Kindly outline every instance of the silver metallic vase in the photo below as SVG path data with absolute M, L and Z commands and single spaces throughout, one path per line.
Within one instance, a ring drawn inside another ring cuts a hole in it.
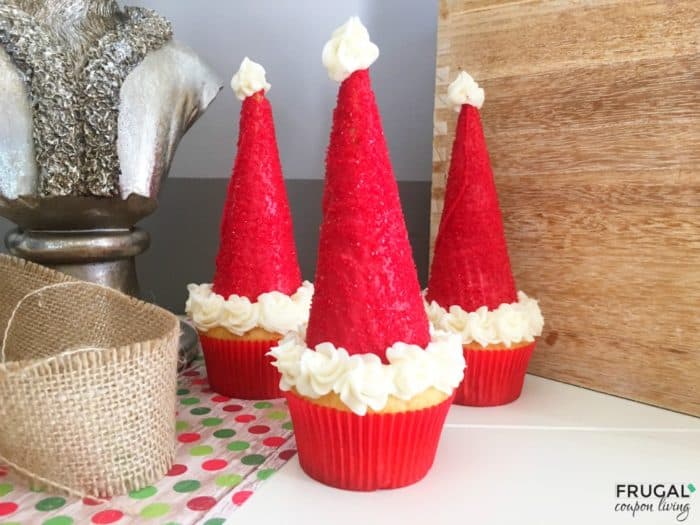
M 140 8 L 120 8 L 114 0 L 1 0 L 0 9 L 0 214 L 18 225 L 4 240 L 11 253 L 85 279 L 139 295 L 134 257 L 148 248 L 149 235 L 133 225 L 156 210 L 160 184 L 166 177 L 180 138 L 206 109 L 222 86 L 218 78 L 190 49 L 172 39 L 171 24 L 152 11 Z M 191 330 L 184 333 L 190 347 L 196 338 Z

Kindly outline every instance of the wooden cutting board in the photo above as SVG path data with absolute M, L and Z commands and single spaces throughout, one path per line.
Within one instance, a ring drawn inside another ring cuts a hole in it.
M 481 112 L 503 212 L 507 238 L 518 288 L 539 299 L 547 324 L 530 366 L 531 373 L 700 416 L 700 0 L 640 0 L 534 1 L 440 0 L 437 60 L 431 236 L 433 240 L 439 223 L 456 115 L 445 103 L 446 87 L 463 67 L 485 87 L 486 99 Z

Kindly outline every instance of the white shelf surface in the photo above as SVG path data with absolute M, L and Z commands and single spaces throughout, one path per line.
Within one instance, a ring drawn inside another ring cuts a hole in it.
M 700 524 L 700 419 L 537 377 L 527 376 L 523 394 L 519 400 L 509 405 L 490 408 L 452 407 L 441 439 L 434 466 L 426 478 L 412 486 L 394 490 L 363 493 L 333 489 L 307 478 L 294 458 L 267 483 L 263 484 L 245 505 L 231 516 L 231 524 L 260 523 L 358 525 L 461 524 L 480 525 L 597 524 L 661 525 L 677 523 L 675 513 L 647 512 L 633 515 L 615 511 L 616 500 L 616 484 L 621 483 L 692 483 L 699 489 L 684 501 L 691 505 L 685 524 Z

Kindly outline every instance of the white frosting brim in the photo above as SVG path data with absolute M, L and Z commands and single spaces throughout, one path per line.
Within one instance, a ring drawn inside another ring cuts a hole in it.
M 485 305 L 473 312 L 466 312 L 458 305 L 451 305 L 448 311 L 434 301 L 429 304 L 425 303 L 428 317 L 435 328 L 461 335 L 463 345 L 476 342 L 485 347 L 491 344 L 496 345 L 503 345 L 508 348 L 517 343 L 532 342 L 536 336 L 540 336 L 542 332 L 544 321 L 537 301 L 527 296 L 524 292 L 520 291 L 518 295 L 518 301 L 514 303 L 504 303 L 494 310 L 489 310 Z
M 338 395 L 343 403 L 354 413 L 363 416 L 369 408 L 379 412 L 385 407 L 390 395 L 406 401 L 432 387 L 449 396 L 460 383 L 464 377 L 465 362 L 460 338 L 456 335 L 435 330 L 431 335 L 431 341 L 425 349 L 418 346 L 398 342 L 387 349 L 386 354 L 389 364 L 384 364 L 376 354 L 350 354 L 343 348 L 337 348 L 330 342 L 320 343 L 313 349 L 306 346 L 304 333 L 300 332 L 289 332 L 268 354 L 276 360 L 272 364 L 281 372 L 280 388 L 286 392 L 293 388 L 301 395 L 315 399 L 332 392 Z
M 312 282 L 304 281 L 295 293 L 290 296 L 277 291 L 260 294 L 256 302 L 252 302 L 246 297 L 233 294 L 227 299 L 213 292 L 211 284 L 188 284 L 189 297 L 186 303 L 186 312 L 197 329 L 204 331 L 217 327 L 221 327 L 237 335 L 242 335 L 254 328 L 259 327 L 271 332 L 283 334 L 296 329 L 308 322 L 309 311 L 314 290 Z

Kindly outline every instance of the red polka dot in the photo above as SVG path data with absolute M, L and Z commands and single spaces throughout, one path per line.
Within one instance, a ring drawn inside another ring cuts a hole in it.
M 263 440 L 263 445 L 270 447 L 278 447 L 285 443 L 287 439 L 280 437 L 268 437 Z
M 200 375 L 200 372 L 197 370 L 188 370 L 182 373 L 183 376 L 191 377 L 195 377 Z
M 195 442 L 201 439 L 201 435 L 198 433 L 182 433 L 177 438 L 179 442 L 184 443 L 190 443 Z
M 211 398 L 211 401 L 217 403 L 230 401 L 230 398 L 222 395 L 216 395 Z
M 251 491 L 240 491 L 233 494 L 232 499 L 233 503 L 237 505 L 241 505 L 254 493 Z
M 270 431 L 270 427 L 263 425 L 257 425 L 249 428 L 248 431 L 253 434 L 262 434 L 266 433 Z
M 223 407 L 223 410 L 227 412 L 237 412 L 243 409 L 243 406 L 236 404 L 230 404 L 232 405 L 227 405 Z
M 199 378 L 197 379 L 193 379 L 191 382 L 192 385 L 206 385 L 208 384 L 208 380 L 205 378 Z
M 4 467 L 0 467 L 0 477 L 6 476 L 8 474 L 8 470 Z
M 12 502 L 1 502 L 0 505 L 0 516 L 8 516 L 12 514 L 18 509 L 18 505 L 16 503 Z
M 210 509 L 216 505 L 217 501 L 214 497 L 203 496 L 194 498 L 187 502 L 187 506 L 190 510 L 197 511 L 205 511 Z
M 202 463 L 202 469 L 209 471 L 214 471 L 223 469 L 228 466 L 228 461 L 221 459 L 211 459 L 213 460 L 208 460 Z
M 100 505 L 104 502 L 89 497 L 85 497 L 81 500 L 83 504 L 89 506 L 95 506 Z
M 296 453 L 297 451 L 294 449 L 288 449 L 290 450 L 285 450 L 279 453 L 278 457 L 283 460 L 288 460 L 293 457 Z
M 174 476 L 178 476 L 188 471 L 187 466 L 180 464 L 174 464 L 170 469 L 167 474 L 167 476 L 174 477 Z
M 99 512 L 92 516 L 91 520 L 93 524 L 101 525 L 105 525 L 114 523 L 122 519 L 124 515 L 121 511 L 117 510 L 110 509 Z
M 236 416 L 235 420 L 239 422 L 245 423 L 250 422 L 256 419 L 256 416 L 249 414 L 241 414 L 243 415 Z

